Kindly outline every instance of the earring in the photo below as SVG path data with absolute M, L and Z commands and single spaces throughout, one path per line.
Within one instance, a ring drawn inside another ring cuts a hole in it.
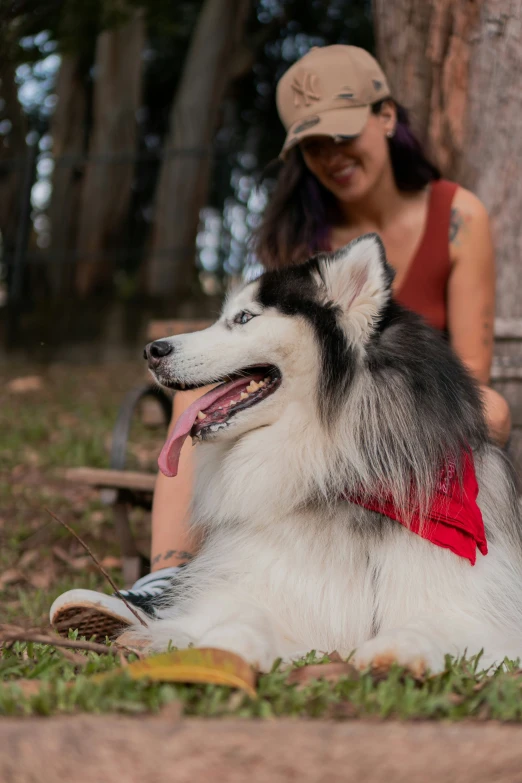
M 393 137 L 395 133 L 395 129 L 391 130 L 388 130 L 386 134 L 387 138 L 391 138 Z

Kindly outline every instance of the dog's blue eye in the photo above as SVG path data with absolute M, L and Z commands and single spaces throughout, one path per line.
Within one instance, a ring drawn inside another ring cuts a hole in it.
M 242 311 L 236 315 L 233 320 L 234 323 L 243 325 L 244 324 L 251 320 L 254 316 L 250 313 L 246 311 Z

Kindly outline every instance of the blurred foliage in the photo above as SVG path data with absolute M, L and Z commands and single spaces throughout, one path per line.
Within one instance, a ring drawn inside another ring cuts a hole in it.
M 182 69 L 191 36 L 204 0 L 112 0 L 0 0 L 0 51 L 15 64 L 33 62 L 42 58 L 37 36 L 45 30 L 48 39 L 56 42 L 58 53 L 85 56 L 92 60 L 96 37 L 100 31 L 123 24 L 138 7 L 147 15 L 148 45 L 144 55 L 146 61 L 144 107 L 148 119 L 143 133 L 165 133 L 168 113 Z M 290 64 L 312 46 L 336 43 L 352 43 L 373 49 L 370 0 L 315 0 L 305 3 L 300 0 L 254 0 L 247 29 L 246 49 L 251 51 L 252 66 L 236 80 L 223 108 L 221 129 L 217 139 L 217 148 L 236 150 L 242 147 L 259 156 L 261 168 L 276 155 L 283 134 L 276 113 L 274 98 L 275 83 Z M 217 175 L 217 196 L 230 178 Z
M 119 271 L 132 290 L 136 288 L 142 256 L 139 248 L 145 247 L 149 236 L 155 189 L 164 137 L 168 128 L 169 116 L 189 46 L 204 0 L 39 0 L 0 0 L 0 82 L 3 59 L 16 67 L 18 86 L 29 78 L 40 82 L 36 104 L 24 107 L 29 125 L 41 136 L 46 134 L 52 121 L 52 108 L 57 100 L 52 95 L 54 77 L 40 77 L 41 64 L 50 53 L 79 57 L 87 95 L 92 96 L 96 39 L 101 31 L 121 25 L 139 8 L 146 15 L 147 43 L 143 53 L 143 103 L 138 116 L 139 133 L 138 154 L 127 235 L 128 245 L 139 250 L 125 256 Z M 214 145 L 214 165 L 208 204 L 221 218 L 218 275 L 237 271 L 239 262 L 226 269 L 226 258 L 239 258 L 245 253 L 245 240 L 232 236 L 226 210 L 239 209 L 240 219 L 250 230 L 256 218 L 246 220 L 249 192 L 270 162 L 276 159 L 284 137 L 275 104 L 275 84 L 288 66 L 313 46 L 341 43 L 355 44 L 374 50 L 370 0 L 251 0 L 251 8 L 239 63 L 233 69 L 235 76 L 223 103 Z M 4 145 L 9 145 L 8 131 L 2 130 L 2 121 L 8 120 L 0 83 L 0 129 Z M 85 139 L 89 139 L 90 127 L 85 127 Z M 87 123 L 92 122 L 92 113 L 88 112 Z
M 61 52 L 80 54 L 101 30 L 113 28 L 125 23 L 136 9 L 142 9 L 146 13 L 151 30 L 159 30 L 173 40 L 187 39 L 202 4 L 202 0 L 177 0 L 174 6 L 170 0 L 89 0 L 85 3 L 72 0 L 0 0 L 0 20 L 2 33 L 14 40 L 36 35 L 43 30 L 50 31 L 54 39 L 58 41 Z

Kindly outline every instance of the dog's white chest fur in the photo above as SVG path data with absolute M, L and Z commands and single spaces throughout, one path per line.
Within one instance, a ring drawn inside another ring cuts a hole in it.
M 341 502 L 336 510 L 326 513 L 315 507 L 277 519 L 239 524 L 218 524 L 197 559 L 182 577 L 171 607 L 161 612 L 164 619 L 152 625 L 154 649 L 164 649 L 168 644 L 224 647 L 240 654 L 262 669 L 268 669 L 275 658 L 293 659 L 312 649 L 324 653 L 336 650 L 346 656 L 356 650 L 356 659 L 361 666 L 375 659 L 396 660 L 415 669 L 442 668 L 445 654 L 478 653 L 483 647 L 489 663 L 510 652 L 513 656 L 522 649 L 497 637 L 492 620 L 493 602 L 479 598 L 487 588 L 488 577 L 485 560 L 479 555 L 476 566 L 406 530 L 397 522 L 366 513 L 366 530 L 359 523 L 360 508 Z M 383 650 L 364 652 L 377 639 L 383 640 Z M 497 561 L 499 580 L 507 576 Z M 490 564 L 498 558 L 493 545 Z

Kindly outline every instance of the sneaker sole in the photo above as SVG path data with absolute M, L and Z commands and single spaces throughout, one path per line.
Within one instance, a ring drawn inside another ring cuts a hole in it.
M 75 602 L 69 606 L 60 607 L 53 615 L 52 625 L 61 637 L 67 638 L 70 629 L 77 630 L 79 636 L 84 636 L 88 639 L 95 638 L 102 641 L 107 637 L 112 640 L 132 624 L 120 616 L 116 615 L 101 607 L 93 607 L 92 605 Z

